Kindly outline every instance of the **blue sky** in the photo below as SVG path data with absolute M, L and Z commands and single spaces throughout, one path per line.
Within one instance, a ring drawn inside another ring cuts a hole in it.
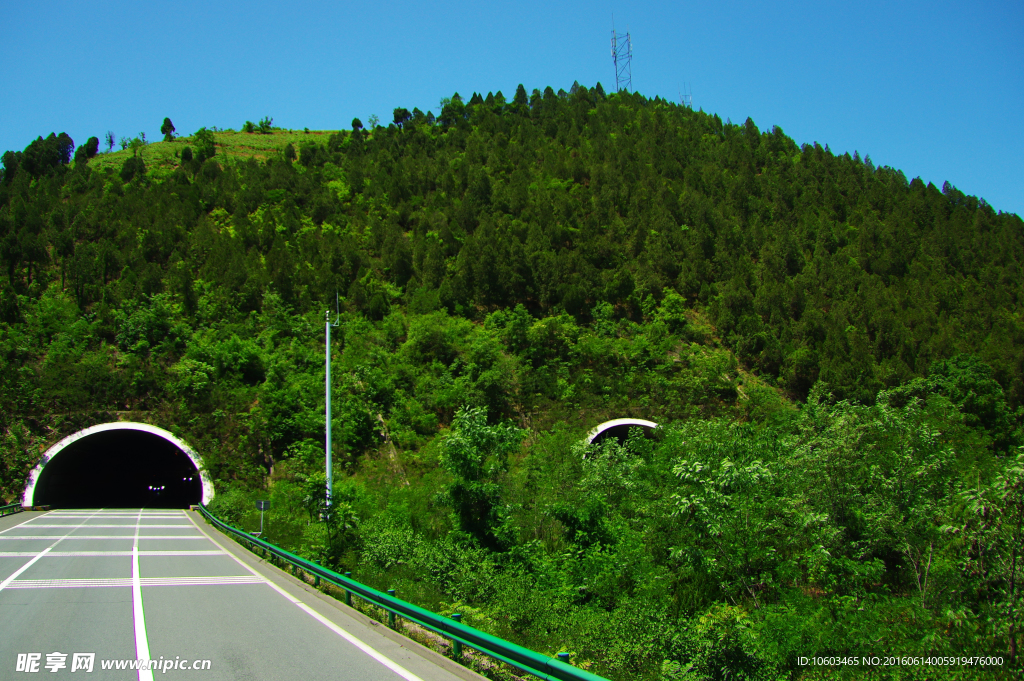
M 601 83 L 610 91 L 614 82 L 609 41 L 613 14 L 617 28 L 633 38 L 633 86 L 644 95 L 677 99 L 682 85 L 690 84 L 695 106 L 741 123 L 749 115 L 762 130 L 776 124 L 799 143 L 819 141 L 837 152 L 854 151 L 940 186 L 946 179 L 966 193 L 984 197 L 994 208 L 1024 215 L 1024 5 L 1020 2 L 961 3 L 943 2 L 740 2 L 668 3 L 634 2 L 344 2 L 148 3 L 86 0 L 19 3 L 4 0 L 0 73 L 0 149 L 23 149 L 36 135 L 65 131 L 78 143 L 112 130 L 117 137 L 145 133 L 156 140 L 164 115 L 185 135 L 203 126 L 236 127 L 269 114 L 283 128 L 336 129 L 374 113 L 387 122 L 394 107 L 436 109 L 444 96 L 501 90 L 509 97 L 520 82 L 529 89 Z

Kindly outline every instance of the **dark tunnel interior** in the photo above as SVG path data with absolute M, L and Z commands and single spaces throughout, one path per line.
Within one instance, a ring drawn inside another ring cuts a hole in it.
M 115 508 L 119 507 L 184 508 L 202 501 L 202 482 L 198 471 L 190 458 L 173 444 L 158 436 L 144 431 L 124 429 L 104 431 L 83 437 L 62 450 L 43 468 L 35 488 L 34 503 L 59 508 Z

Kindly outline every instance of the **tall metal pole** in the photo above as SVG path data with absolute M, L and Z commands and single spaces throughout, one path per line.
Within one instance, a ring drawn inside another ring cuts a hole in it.
M 326 377 L 325 381 L 326 389 L 326 475 L 327 496 L 326 503 L 330 507 L 333 488 L 333 482 L 331 420 L 331 326 L 328 309 L 325 315 L 326 345 Z

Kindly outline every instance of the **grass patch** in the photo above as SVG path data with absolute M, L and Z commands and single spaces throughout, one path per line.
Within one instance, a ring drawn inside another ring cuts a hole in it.
M 227 130 L 214 133 L 217 152 L 216 160 L 223 164 L 231 161 L 252 158 L 262 161 L 279 152 L 290 142 L 297 148 L 301 142 L 310 141 L 325 145 L 328 137 L 338 131 L 302 131 L 274 130 L 270 134 L 248 133 Z M 180 153 L 187 145 L 195 149 L 193 138 L 182 136 L 170 142 L 160 141 L 147 144 L 140 152 L 148 171 L 172 171 L 180 165 Z M 88 162 L 92 169 L 103 171 L 109 168 L 117 172 L 133 152 L 129 149 L 99 154 Z

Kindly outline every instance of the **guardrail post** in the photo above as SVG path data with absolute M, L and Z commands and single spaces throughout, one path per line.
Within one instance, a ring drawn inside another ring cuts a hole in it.
M 566 663 L 570 663 L 570 653 L 566 652 L 558 652 L 557 655 L 558 660 Z
M 319 588 L 320 586 L 320 576 L 318 575 L 314 575 L 314 584 L 315 588 Z
M 453 655 L 456 660 L 461 660 L 462 656 L 462 645 L 460 641 L 453 639 Z M 453 613 L 450 617 L 454 620 L 461 623 L 462 615 L 459 613 Z
M 352 595 L 350 590 L 346 589 L 345 592 L 345 602 L 347 606 L 352 606 Z M 344 572 L 345 577 L 351 579 L 352 572 Z
M 395 629 L 395 615 L 394 611 L 388 610 L 388 625 L 390 629 Z M 396 593 L 396 589 L 388 589 L 387 592 L 390 596 L 395 597 Z

